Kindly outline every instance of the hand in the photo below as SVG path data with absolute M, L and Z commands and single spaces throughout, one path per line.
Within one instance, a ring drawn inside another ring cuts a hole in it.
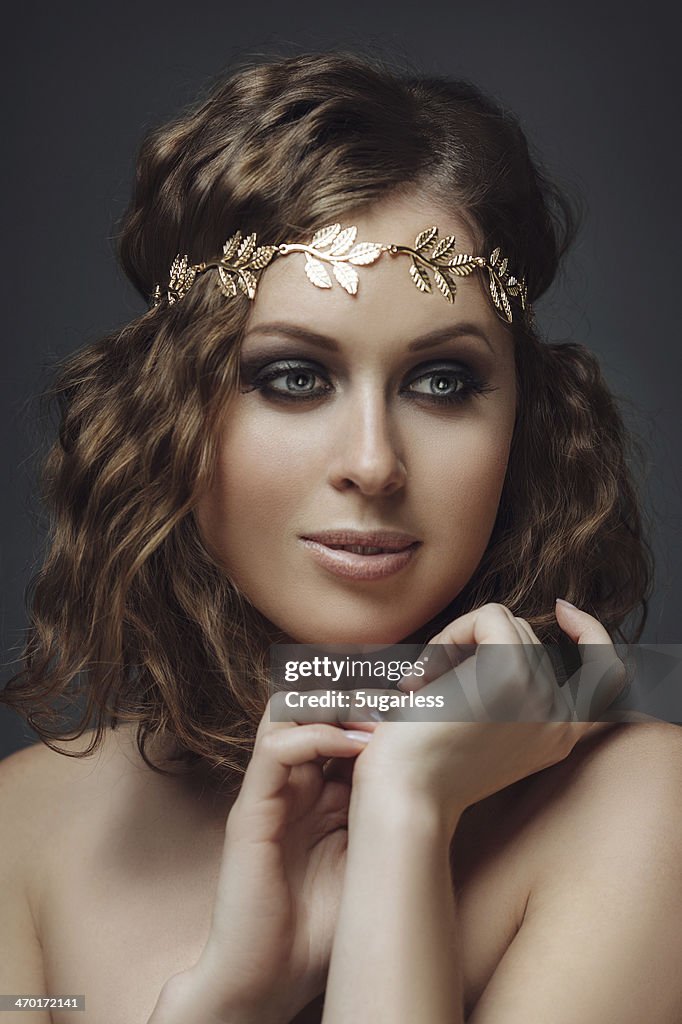
M 278 693 L 270 701 L 258 728 L 253 754 L 239 794 L 228 816 L 223 854 L 209 938 L 198 964 L 181 979 L 185 997 L 194 991 L 218 1021 L 256 1020 L 260 1023 L 290 1020 L 324 988 L 341 890 L 347 840 L 349 785 L 323 775 L 323 765 L 328 758 L 351 759 L 364 749 L 370 733 L 361 734 L 326 723 L 300 724 L 290 721 L 270 721 L 270 709 L 277 718 L 284 694 Z
M 579 711 L 583 691 L 592 695 L 591 720 L 581 721 L 557 683 L 551 661 L 529 624 L 498 604 L 488 604 L 453 621 L 430 642 L 436 645 L 450 645 L 449 650 L 475 653 L 457 665 L 435 678 L 431 669 L 419 691 L 423 695 L 445 696 L 448 720 L 435 721 L 434 710 L 419 714 L 411 711 L 389 711 L 387 720 L 374 729 L 372 743 L 355 766 L 352 810 L 369 792 L 379 797 L 370 801 L 374 807 L 403 798 L 433 805 L 445 819 L 452 833 L 462 810 L 507 786 L 564 759 L 594 723 L 594 718 L 619 695 L 626 673 L 606 630 L 594 617 L 573 607 L 558 603 L 555 611 L 560 627 L 581 649 L 583 677 L 578 692 Z

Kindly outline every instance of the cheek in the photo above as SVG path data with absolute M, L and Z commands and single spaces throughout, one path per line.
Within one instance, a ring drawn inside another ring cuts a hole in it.
M 507 470 L 511 429 L 492 432 L 462 432 L 455 445 L 448 443 L 439 450 L 432 450 L 423 467 L 422 487 L 429 500 L 422 502 L 424 530 L 432 543 L 424 551 L 424 571 L 416 588 L 415 597 L 422 601 L 426 619 L 430 618 L 453 600 L 471 578 L 484 555 L 494 527 Z
M 305 459 L 300 447 L 270 427 L 240 416 L 225 428 L 214 479 L 210 488 L 198 504 L 196 516 L 202 535 L 214 550 L 229 560 L 240 550 L 243 556 L 253 554 L 252 537 L 257 532 L 263 542 L 267 533 L 291 516 L 302 487 L 302 469 Z
M 421 449 L 420 468 L 421 485 L 428 499 L 423 506 L 427 514 L 436 513 L 447 517 L 449 522 L 468 512 L 475 518 L 494 520 L 507 469 L 513 424 L 508 417 L 484 426 L 474 423 L 460 428 L 456 434 L 443 436 L 438 444 L 424 444 Z

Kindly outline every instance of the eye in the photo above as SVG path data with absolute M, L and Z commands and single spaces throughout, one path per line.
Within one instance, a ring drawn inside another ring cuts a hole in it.
M 433 367 L 413 380 L 405 393 L 414 397 L 418 400 L 424 400 L 437 404 L 452 404 L 464 401 L 473 396 L 491 392 L 496 389 L 489 386 L 485 380 L 468 368 L 457 364 L 447 364 Z
M 248 386 L 241 390 L 246 391 L 258 390 L 270 397 L 287 401 L 302 401 L 316 399 L 331 390 L 332 386 L 317 366 L 288 361 L 281 361 L 264 368 L 254 374 L 250 380 L 247 372 Z M 322 386 L 315 386 L 315 380 L 324 382 Z
M 453 372 L 438 371 L 430 373 L 419 378 L 415 383 L 425 385 L 423 388 L 415 387 L 412 389 L 417 392 L 431 395 L 435 397 L 450 397 L 466 387 L 461 374 Z
M 270 384 L 274 391 L 280 389 L 298 394 L 309 394 L 315 391 L 314 383 L 317 376 L 313 371 L 304 368 L 291 370 L 286 373 L 269 378 Z M 283 380 L 283 384 L 279 388 L 273 387 L 274 383 L 279 380 Z

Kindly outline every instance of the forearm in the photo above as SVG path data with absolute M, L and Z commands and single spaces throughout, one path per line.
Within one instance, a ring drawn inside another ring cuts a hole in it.
M 449 862 L 449 842 L 452 831 L 437 813 L 421 801 L 397 800 L 393 803 L 361 794 L 351 805 L 346 873 L 340 912 L 332 950 L 322 1024 L 346 1024 L 350 1020 L 368 1019 L 377 1024 L 461 1024 L 464 1018 L 458 926 Z
M 290 1018 L 275 1003 L 275 999 L 255 1002 L 241 999 L 218 999 L 212 995 L 210 982 L 195 968 L 170 977 L 163 987 L 147 1024 L 186 1024 L 191 1021 L 195 1024 L 285 1024 Z

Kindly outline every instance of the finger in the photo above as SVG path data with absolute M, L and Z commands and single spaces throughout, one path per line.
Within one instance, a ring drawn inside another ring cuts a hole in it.
M 371 709 L 378 706 L 383 700 L 387 708 L 397 695 L 394 689 L 369 686 L 362 691 L 363 696 L 361 701 L 358 689 L 337 689 L 294 691 L 278 691 L 269 702 L 269 712 L 264 717 L 270 718 L 271 726 L 263 726 L 264 733 L 285 726 L 319 723 L 336 725 L 345 728 L 360 723 L 362 728 L 370 727 L 375 720 L 375 716 L 371 714 Z
M 544 648 L 526 621 L 516 617 L 503 605 L 488 604 L 453 621 L 432 640 L 427 649 L 432 656 L 419 688 L 409 678 L 398 683 L 403 692 L 428 686 L 438 677 L 451 678 L 454 667 L 458 685 L 474 720 L 509 720 L 546 718 L 554 704 L 557 685 L 552 664 Z M 458 720 L 471 720 L 470 714 Z M 561 714 L 562 721 L 568 716 Z
M 255 739 L 258 743 L 263 735 L 284 729 L 294 728 L 311 720 L 306 718 L 304 714 L 298 713 L 295 704 L 290 704 L 288 693 L 298 697 L 299 692 L 282 690 L 273 694 L 269 701 L 259 724 Z M 336 724 L 330 719 L 328 711 L 320 709 L 316 720 L 329 724 Z M 312 761 L 321 768 L 328 759 L 325 755 L 321 755 Z
M 513 616 L 505 606 L 497 603 L 490 603 L 463 615 L 449 623 L 431 642 L 436 643 L 462 645 L 468 647 L 485 643 L 519 643 L 521 636 Z
M 557 679 L 555 665 L 546 646 L 538 637 L 535 631 L 525 619 L 516 615 L 513 620 L 528 642 L 533 645 L 537 655 L 535 659 L 528 653 L 529 658 L 532 665 L 532 671 L 538 675 L 539 687 L 546 693 L 551 690 L 552 696 L 549 708 L 545 705 L 539 708 L 532 705 L 525 711 L 533 721 L 539 710 L 543 716 L 542 721 L 561 722 L 567 722 L 571 720 L 570 704 Z
M 373 732 L 341 729 L 333 725 L 316 723 L 272 730 L 264 733 L 256 740 L 252 757 L 244 777 L 240 793 L 241 801 L 263 799 L 278 794 L 289 779 L 290 772 L 293 767 L 322 758 L 326 760 L 333 757 L 350 757 L 358 755 L 371 738 Z
M 312 690 L 279 690 L 269 700 L 265 715 L 274 726 L 285 724 L 307 724 L 314 723 L 341 724 L 348 720 L 352 702 L 351 691 L 333 688 Z
M 612 645 L 611 638 L 604 626 L 593 616 L 560 598 L 556 599 L 555 612 L 560 627 L 579 645 Z
M 426 667 L 418 685 L 413 677 L 403 677 L 396 686 L 405 692 L 421 688 L 474 655 L 477 645 L 483 643 L 512 643 L 517 644 L 524 639 L 508 609 L 500 604 L 489 604 L 463 615 L 453 621 L 431 639 L 424 652 Z
M 554 721 L 582 720 L 588 718 L 582 705 L 589 705 L 588 697 L 592 697 L 596 691 L 595 680 L 601 691 L 606 690 L 599 704 L 600 711 L 612 701 L 614 692 L 613 683 L 618 683 L 621 663 L 617 657 L 614 662 L 614 650 L 608 633 L 596 619 L 584 613 L 586 619 L 579 626 L 585 645 L 580 677 L 573 675 L 574 692 L 580 678 L 581 697 L 578 703 L 579 714 L 576 714 L 576 696 L 569 686 L 560 686 L 556 677 L 555 666 L 544 645 L 540 642 L 529 623 L 524 618 L 514 617 L 517 625 L 541 653 L 534 671 L 543 674 L 546 685 L 551 686 L 554 697 L 547 719 Z
M 526 619 L 514 616 L 514 621 L 519 629 L 520 629 L 528 640 L 533 644 L 542 646 L 541 642 Z
M 415 667 L 412 673 L 401 678 L 396 685 L 397 689 L 407 693 L 419 690 L 429 683 L 450 671 L 475 653 L 475 645 L 461 645 L 438 641 L 434 638 L 424 649 L 414 663 Z
M 607 631 L 599 621 L 588 613 L 558 598 L 556 605 L 556 617 L 561 628 L 578 646 L 582 661 L 581 667 L 567 682 L 566 686 L 572 695 L 574 707 L 573 712 L 577 721 L 596 721 L 620 695 L 627 679 L 626 669 L 618 655 Z

